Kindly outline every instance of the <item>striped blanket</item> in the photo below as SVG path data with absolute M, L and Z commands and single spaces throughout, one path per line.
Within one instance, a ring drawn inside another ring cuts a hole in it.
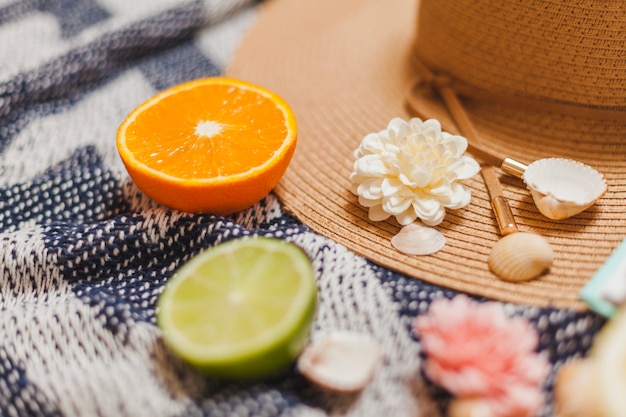
M 425 312 L 434 298 L 455 293 L 381 268 L 315 232 L 282 211 L 280 201 L 272 194 L 246 211 L 227 217 L 171 211 L 146 198 L 127 176 L 114 146 L 117 126 L 132 109 L 162 89 L 190 79 L 220 74 L 258 13 L 258 1 L 243 0 L 0 0 L 0 416 L 15 416 L 395 416 L 439 415 L 449 396 L 422 377 L 419 339 L 410 326 L 414 317 Z M 364 392 L 348 396 L 319 391 L 293 369 L 274 379 L 249 383 L 216 381 L 202 375 L 179 359 L 164 344 L 155 321 L 155 301 L 175 269 L 203 249 L 243 235 L 264 235 L 289 240 L 304 249 L 317 269 L 319 307 L 311 339 L 334 330 L 352 330 L 373 335 L 384 349 L 384 362 Z M 539 349 L 554 366 L 545 386 L 546 402 L 543 415 L 552 415 L 551 388 L 555 371 L 564 361 L 584 354 L 604 321 L 594 314 L 505 304 L 506 314 L 526 316 L 541 334 Z

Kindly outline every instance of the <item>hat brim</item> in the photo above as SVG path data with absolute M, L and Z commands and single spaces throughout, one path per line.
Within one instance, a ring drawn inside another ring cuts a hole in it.
M 617 204 L 623 206 L 626 190 L 623 145 L 598 168 L 607 178 L 609 190 L 600 202 L 576 217 L 556 223 L 539 214 L 522 182 L 514 178 L 503 177 L 504 190 L 521 229 L 542 233 L 554 248 L 555 260 L 549 273 L 531 282 L 513 283 L 500 280 L 489 269 L 487 262 L 491 249 L 501 236 L 491 210 L 489 195 L 480 175 L 463 182 L 472 192 L 472 203 L 463 209 L 448 211 L 444 220 L 437 228 L 447 239 L 446 246 L 436 254 L 427 256 L 406 256 L 391 247 L 390 240 L 401 228 L 393 218 L 382 222 L 369 221 L 367 211 L 350 191 L 350 175 L 354 161 L 353 153 L 366 134 L 384 129 L 393 117 L 412 117 L 405 104 L 406 91 L 416 81 L 410 58 L 415 31 L 418 2 L 410 0 L 317 0 L 271 0 L 263 4 L 259 17 L 240 46 L 226 73 L 264 86 L 281 95 L 293 108 L 297 118 L 299 141 L 291 165 L 275 190 L 286 210 L 313 229 L 378 264 L 415 278 L 456 290 L 509 302 L 583 310 L 587 308 L 578 292 L 626 235 L 621 209 L 616 213 Z M 563 151 L 562 146 L 541 141 L 512 144 L 506 135 L 497 135 L 481 124 L 478 116 L 478 128 L 489 131 L 482 144 L 502 150 L 527 163 Z M 436 117 L 446 129 L 456 133 L 457 129 L 438 98 L 425 94 L 420 100 L 424 118 Z M 574 147 L 564 157 L 588 156 L 587 151 Z

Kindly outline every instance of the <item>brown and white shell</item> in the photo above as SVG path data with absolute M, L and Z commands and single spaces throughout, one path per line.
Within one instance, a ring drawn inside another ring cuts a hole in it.
M 544 158 L 536 161 L 528 165 L 523 174 L 522 178 L 530 191 L 537 207 L 544 216 L 554 220 L 561 220 L 578 214 L 593 205 L 605 194 L 607 187 L 605 179 L 599 172 L 587 165 L 576 161 L 560 158 Z
M 493 273 L 504 280 L 517 282 L 530 280 L 539 276 L 548 271 L 553 263 L 554 255 L 553 251 L 546 239 L 540 235 L 528 232 L 516 232 L 501 238 L 493 247 L 488 260 L 489 266 Z
M 308 346 L 298 358 L 297 367 L 300 373 L 317 385 L 327 390 L 339 392 L 355 392 L 364 388 L 372 378 L 382 359 L 382 350 L 377 341 L 368 335 L 355 332 L 337 331 L 319 339 Z

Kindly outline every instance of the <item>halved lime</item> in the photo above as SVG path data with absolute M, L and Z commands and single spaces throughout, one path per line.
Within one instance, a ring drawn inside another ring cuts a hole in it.
M 317 291 L 314 273 L 310 260 L 298 246 L 279 239 L 256 237 L 236 239 L 204 251 L 178 269 L 168 283 L 157 304 L 157 321 L 167 344 L 184 359 L 212 376 L 243 379 L 254 379 L 268 376 L 279 371 L 294 361 L 306 343 L 317 305 Z

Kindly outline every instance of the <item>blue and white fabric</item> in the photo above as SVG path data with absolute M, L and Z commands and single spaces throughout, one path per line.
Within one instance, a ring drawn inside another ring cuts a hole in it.
M 130 180 L 114 148 L 117 126 L 132 109 L 162 89 L 190 79 L 220 74 L 258 13 L 258 2 L 247 0 L 0 0 L 0 416 L 396 416 L 438 415 L 444 409 L 447 396 L 422 378 L 419 339 L 410 326 L 414 316 L 427 310 L 431 299 L 455 293 L 378 267 L 303 225 L 283 212 L 273 193 L 250 209 L 229 217 L 183 213 L 166 209 L 146 198 Z M 346 396 L 319 391 L 293 369 L 274 379 L 252 383 L 225 382 L 209 379 L 177 358 L 164 344 L 155 321 L 155 301 L 175 269 L 200 251 L 242 235 L 266 235 L 292 241 L 304 249 L 313 262 L 317 274 L 320 304 L 311 339 L 334 330 L 352 330 L 372 334 L 384 348 L 384 362 L 371 383 L 359 394 Z M 508 314 L 528 317 L 541 334 L 540 350 L 555 366 L 546 386 L 545 416 L 552 415 L 551 390 L 554 373 L 563 362 L 586 353 L 604 320 L 591 313 L 506 305 Z

